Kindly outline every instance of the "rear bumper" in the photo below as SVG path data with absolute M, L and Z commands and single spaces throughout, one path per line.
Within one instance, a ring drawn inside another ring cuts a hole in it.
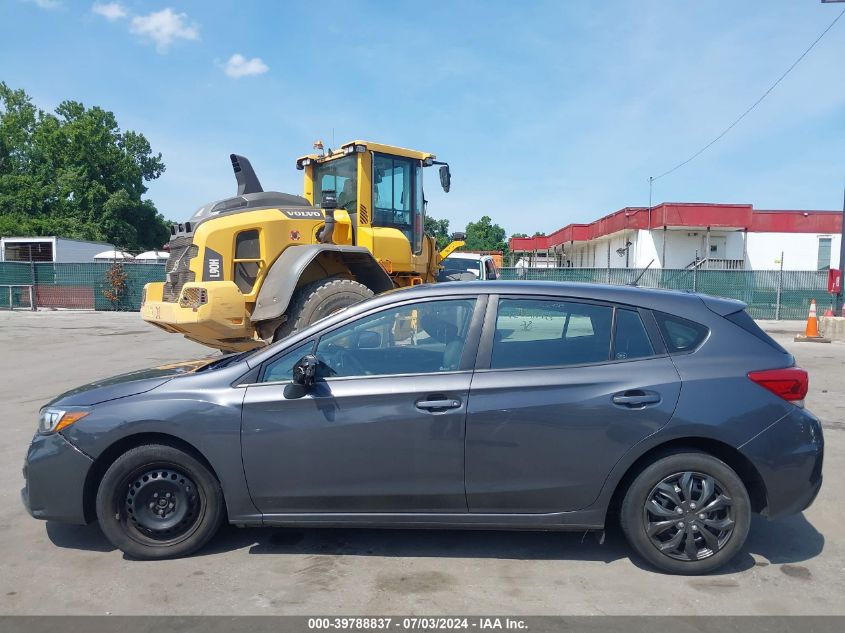
M 824 445 L 821 423 L 811 412 L 796 407 L 791 413 L 740 447 L 741 452 L 751 461 L 762 478 L 766 491 L 766 507 L 763 513 L 766 517 L 773 518 L 801 512 L 812 504 L 821 488 Z
M 59 433 L 48 435 L 36 435 L 29 448 L 23 469 L 25 484 L 21 492 L 22 501 L 29 514 L 35 518 L 45 520 L 53 520 L 65 523 L 84 524 L 88 522 L 85 515 L 84 500 L 85 482 L 93 462 L 91 458 L 80 451 Z
M 247 350 L 259 346 L 259 342 L 250 342 L 254 335 L 254 331 L 247 313 L 243 294 L 233 282 L 206 282 L 202 283 L 186 283 L 181 290 L 182 294 L 191 289 L 200 289 L 206 292 L 207 302 L 196 307 L 184 306 L 177 302 L 167 302 L 160 300 L 161 294 L 152 284 L 148 284 L 146 295 L 148 299 L 141 305 L 141 315 L 144 320 L 170 332 L 180 333 L 195 341 L 215 347 L 222 347 L 218 344 L 222 341 L 236 341 L 246 339 L 246 343 L 223 346 L 234 351 Z

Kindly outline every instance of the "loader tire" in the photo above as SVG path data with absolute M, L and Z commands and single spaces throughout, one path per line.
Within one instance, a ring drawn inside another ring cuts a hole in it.
M 296 291 L 287 310 L 287 318 L 283 324 L 278 327 L 274 335 L 274 342 L 278 341 L 303 328 L 344 308 L 368 299 L 374 295 L 373 291 L 357 281 L 345 279 L 330 278 L 320 280 L 306 285 Z

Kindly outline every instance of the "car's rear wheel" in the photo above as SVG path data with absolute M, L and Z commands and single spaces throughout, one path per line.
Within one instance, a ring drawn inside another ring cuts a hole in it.
M 727 464 L 708 454 L 697 452 L 680 452 L 663 457 L 643 470 L 632 482 L 625 495 L 620 512 L 622 529 L 633 548 L 652 565 L 669 573 L 694 575 L 708 573 L 727 563 L 738 553 L 745 541 L 749 530 L 751 509 L 748 493 L 740 477 Z
M 131 449 L 119 457 L 107 470 L 99 486 L 96 501 L 97 516 L 102 530 L 111 543 L 131 557 L 139 559 L 163 559 L 189 555 L 207 543 L 217 531 L 224 517 L 224 502 L 220 484 L 206 466 L 188 453 L 167 445 L 145 445 Z

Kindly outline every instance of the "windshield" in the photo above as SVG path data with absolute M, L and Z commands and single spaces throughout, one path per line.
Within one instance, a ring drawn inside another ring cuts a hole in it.
M 480 261 L 476 260 L 459 258 L 450 258 L 448 257 L 441 262 L 444 272 L 448 273 L 463 272 L 468 272 L 480 277 Z
M 323 191 L 336 191 L 338 207 L 354 213 L 357 209 L 357 159 L 355 154 L 315 164 L 314 173 L 314 206 L 322 206 Z

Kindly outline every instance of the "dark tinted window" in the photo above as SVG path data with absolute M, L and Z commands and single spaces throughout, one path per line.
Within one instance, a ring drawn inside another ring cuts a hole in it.
M 316 353 L 323 365 L 321 370 L 326 377 L 432 373 L 459 369 L 476 300 L 472 299 L 423 302 L 392 308 L 359 319 L 325 335 L 320 339 Z
M 612 308 L 606 306 L 549 300 L 513 299 L 501 299 L 499 303 L 491 362 L 491 369 L 571 365 L 607 361 L 609 357 Z
M 257 230 L 247 230 L 239 233 L 236 238 L 236 244 L 235 259 L 240 260 L 260 260 L 260 253 L 259 234 Z M 256 278 L 259 271 L 259 261 L 249 262 L 237 262 L 235 265 L 235 282 L 241 291 L 246 294 L 250 293 L 255 283 Z
M 667 347 L 669 353 L 679 353 L 693 351 L 704 341 L 709 331 L 706 326 L 675 316 L 655 311 L 655 316 Z
M 614 342 L 614 359 L 622 360 L 646 357 L 654 355 L 654 350 L 639 313 L 625 309 L 618 309 L 616 319 L 616 330 Z
M 773 339 L 761 329 L 744 309 L 735 313 L 725 316 L 725 318 L 771 346 L 779 352 L 787 354 L 788 352 Z
M 292 368 L 302 357 L 310 353 L 313 347 L 313 340 L 277 357 L 268 362 L 264 370 L 261 382 L 267 382 L 290 381 L 292 378 Z

